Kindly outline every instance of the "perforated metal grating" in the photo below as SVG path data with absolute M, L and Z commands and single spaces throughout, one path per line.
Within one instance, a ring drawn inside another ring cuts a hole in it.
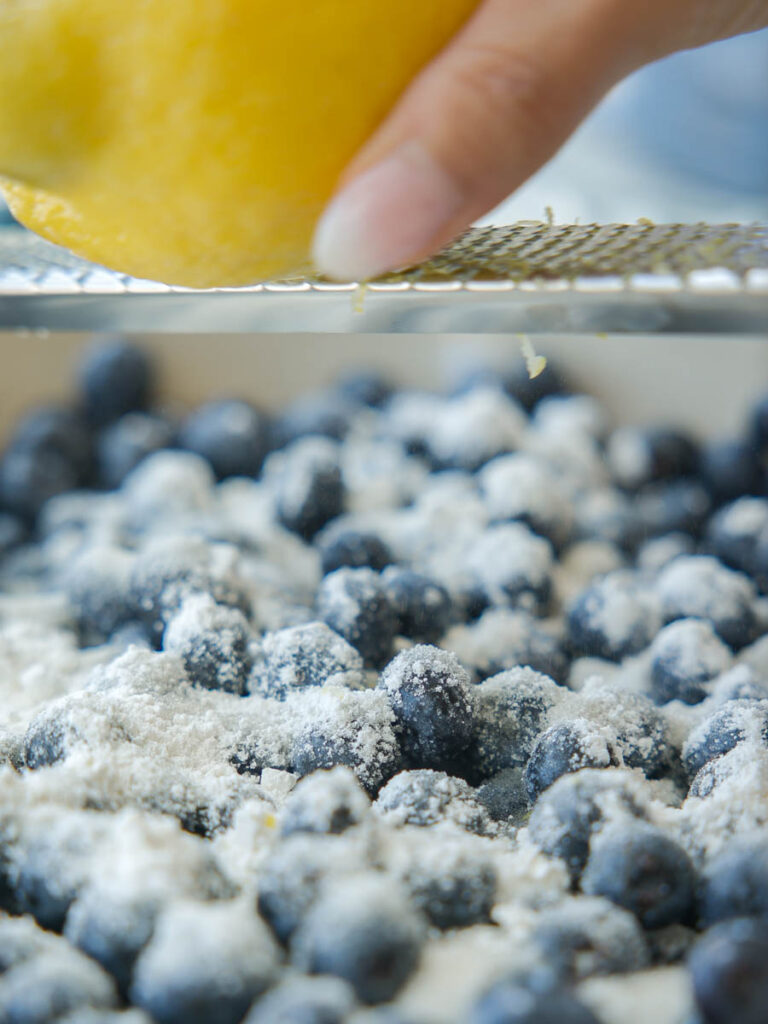
M 71 330 L 450 332 L 501 332 L 768 333 L 768 225 L 655 225 L 647 221 L 631 225 L 556 225 L 523 221 L 511 226 L 472 229 L 426 263 L 359 285 L 310 277 L 265 282 L 244 288 L 197 291 L 136 279 L 86 262 L 18 228 L 0 229 L 0 327 Z

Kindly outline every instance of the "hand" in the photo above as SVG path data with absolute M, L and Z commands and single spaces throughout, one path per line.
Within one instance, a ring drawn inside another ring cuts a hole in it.
M 314 249 L 316 263 L 323 272 L 342 279 L 364 279 L 427 257 L 516 189 L 554 154 L 579 123 L 615 83 L 638 67 L 674 52 L 768 25 L 768 0 L 485 0 L 457 37 L 413 82 L 389 116 L 345 172 L 338 191 L 317 227 Z

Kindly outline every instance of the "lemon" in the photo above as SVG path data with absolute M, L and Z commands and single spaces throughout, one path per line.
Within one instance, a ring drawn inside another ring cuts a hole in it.
M 135 276 L 193 287 L 232 286 L 308 270 L 312 230 L 347 161 L 377 126 L 412 77 L 450 39 L 477 4 L 475 0 L 135 0 L 0 0 L 0 186 L 15 216 L 34 231 L 90 259 Z

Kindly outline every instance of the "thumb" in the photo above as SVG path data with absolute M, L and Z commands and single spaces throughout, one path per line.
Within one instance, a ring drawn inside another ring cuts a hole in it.
M 486 0 L 456 38 L 411 84 L 396 108 L 346 172 L 339 191 L 321 219 L 315 235 L 314 257 L 319 270 L 338 279 L 365 279 L 427 257 L 518 187 L 555 152 L 586 114 L 616 81 L 652 56 L 654 32 L 641 31 L 636 22 L 661 17 L 659 0 L 637 5 L 616 0 Z

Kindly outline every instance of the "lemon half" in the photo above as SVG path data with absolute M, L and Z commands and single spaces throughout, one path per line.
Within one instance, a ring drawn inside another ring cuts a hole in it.
M 312 230 L 346 163 L 377 126 L 414 75 L 443 47 L 477 5 L 475 0 L 147 0 L 0 0 L 0 184 L 13 214 L 31 229 L 87 258 L 135 276 L 193 287 L 233 286 L 308 270 Z

